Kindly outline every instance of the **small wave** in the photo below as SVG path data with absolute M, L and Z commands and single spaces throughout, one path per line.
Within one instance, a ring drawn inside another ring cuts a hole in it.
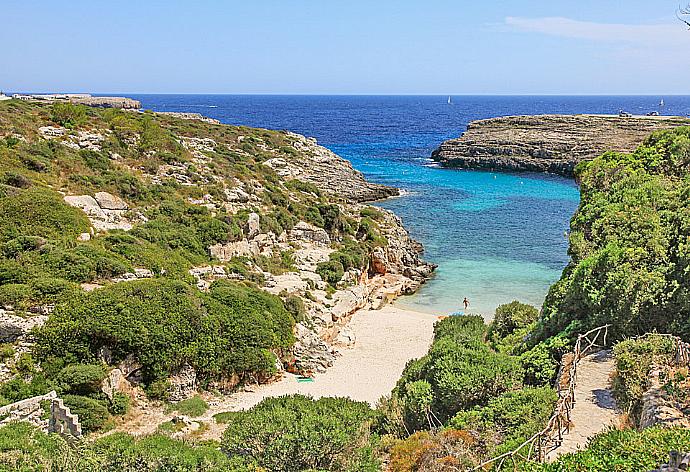
M 218 108 L 218 106 L 216 105 L 208 105 L 208 108 Z

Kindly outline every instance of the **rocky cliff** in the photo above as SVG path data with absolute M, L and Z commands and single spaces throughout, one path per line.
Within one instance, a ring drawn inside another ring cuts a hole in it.
M 572 177 L 574 167 L 581 161 L 591 159 L 607 151 L 631 152 L 650 134 L 655 131 L 690 124 L 690 119 L 681 117 L 655 117 L 637 116 L 624 118 L 616 116 L 594 115 L 537 115 L 533 116 L 515 116 L 494 118 L 471 122 L 463 136 L 445 142 L 432 154 L 432 158 L 445 167 L 518 171 L 548 172 Z

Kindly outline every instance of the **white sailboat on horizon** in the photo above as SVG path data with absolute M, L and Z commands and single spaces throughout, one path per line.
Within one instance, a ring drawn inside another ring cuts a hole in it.
M 454 104 L 452 103 L 452 99 L 451 96 L 448 96 L 448 102 L 446 102 L 450 105 Z
M 664 99 L 662 98 L 659 104 L 660 105 L 658 106 L 663 108 L 665 105 Z

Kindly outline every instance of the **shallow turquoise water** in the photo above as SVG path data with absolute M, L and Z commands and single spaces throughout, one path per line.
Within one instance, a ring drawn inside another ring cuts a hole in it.
M 566 263 L 568 221 L 579 201 L 579 191 L 572 180 L 551 176 L 532 174 L 527 175 L 447 170 L 430 167 L 418 167 L 400 175 L 400 186 L 411 191 L 409 195 L 379 203 L 400 215 L 412 233 L 425 243 L 425 257 L 439 265 L 435 277 L 415 295 L 397 301 L 403 307 L 440 314 L 449 314 L 460 310 L 462 298 L 470 299 L 470 310 L 490 318 L 497 306 L 516 299 L 539 306 L 552 283 L 558 279 Z

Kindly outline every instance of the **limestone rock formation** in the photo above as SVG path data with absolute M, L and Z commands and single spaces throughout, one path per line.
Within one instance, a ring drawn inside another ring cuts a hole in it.
M 72 206 L 79 208 L 86 214 L 95 229 L 101 231 L 105 231 L 115 229 L 121 229 L 129 232 L 133 227 L 133 222 L 126 216 L 127 208 L 127 204 L 120 198 L 105 192 L 96 192 L 96 198 L 89 195 L 69 196 L 64 197 L 65 202 Z
M 168 390 L 168 399 L 173 402 L 186 399 L 196 394 L 197 388 L 197 376 L 196 371 L 190 364 L 184 364 L 179 370 L 168 379 L 170 386 Z
M 141 108 L 141 102 L 130 98 L 122 97 L 82 97 L 80 98 L 74 98 L 70 100 L 73 103 L 85 105 L 93 107 L 106 108 L 135 109 L 134 110 Z
M 294 242 L 301 241 L 311 242 L 326 245 L 330 245 L 331 241 L 327 232 L 323 229 L 312 225 L 303 221 L 301 221 L 295 225 L 289 233 L 289 240 Z
M 592 159 L 606 151 L 632 152 L 654 131 L 690 124 L 690 119 L 681 117 L 623 117 L 604 115 L 537 115 L 533 116 L 513 116 L 473 121 L 461 137 L 444 142 L 431 156 L 444 167 L 494 170 L 548 172 L 572 177 L 575 166 L 580 162 Z
M 324 372 L 328 367 L 332 366 L 336 357 L 334 352 L 326 342 L 321 339 L 318 335 L 302 324 L 297 324 L 295 331 L 297 341 L 293 347 L 293 352 L 295 356 L 295 367 L 300 372 L 306 373 L 311 372 Z
M 28 318 L 21 317 L 0 308 L 0 342 L 5 343 L 9 343 L 14 342 L 28 335 L 34 327 L 42 326 L 46 322 L 48 317 L 44 315 L 35 316 Z
M 287 179 L 296 179 L 314 184 L 322 191 L 352 202 L 360 202 L 373 201 L 399 195 L 399 190 L 388 186 L 372 183 L 366 180 L 362 173 L 354 169 L 349 161 L 345 160 L 326 148 L 318 145 L 315 139 L 292 133 L 288 133 L 292 146 L 297 152 L 285 158 L 279 157 L 267 160 L 264 164 L 274 169 L 278 174 Z

